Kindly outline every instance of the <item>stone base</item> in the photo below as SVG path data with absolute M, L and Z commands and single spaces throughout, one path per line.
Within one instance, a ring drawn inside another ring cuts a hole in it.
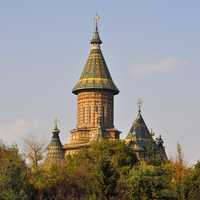
M 79 128 L 71 131 L 71 136 L 70 143 L 73 144 L 77 144 L 90 142 L 98 133 L 98 128 Z M 114 128 L 110 128 L 108 129 L 101 129 L 103 133 L 103 138 L 110 140 L 112 140 L 119 139 L 120 131 Z
M 87 148 L 90 146 L 90 143 L 85 143 L 81 144 L 65 144 L 63 148 L 64 152 L 64 156 L 66 157 L 68 155 L 72 155 L 76 154 L 82 150 L 82 149 Z
M 99 130 L 98 128 L 89 128 L 91 129 L 85 128 L 79 128 L 71 131 L 71 139 L 69 144 L 65 144 L 64 146 L 64 150 L 65 156 L 70 154 L 74 154 L 78 152 L 82 149 L 84 148 L 88 148 L 90 146 L 90 142 L 95 140 Z M 121 132 L 118 130 L 114 128 L 109 128 L 111 129 L 104 129 L 102 130 L 103 138 L 109 140 L 119 140 L 120 137 L 119 136 Z

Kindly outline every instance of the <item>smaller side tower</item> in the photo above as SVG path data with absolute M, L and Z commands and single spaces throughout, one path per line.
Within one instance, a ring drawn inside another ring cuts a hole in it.
M 161 136 L 155 139 L 153 138 L 154 134 L 153 132 L 150 132 L 142 116 L 141 111 L 141 106 L 142 102 L 140 100 L 138 103 L 139 108 L 138 111 L 138 115 L 136 119 L 135 119 L 131 128 L 126 138 L 125 139 L 126 144 L 131 148 L 132 148 L 138 157 L 139 160 L 152 161 L 160 161 L 162 162 L 167 160 L 167 156 L 165 151 L 165 147 L 163 145 L 163 141 L 161 137 Z
M 59 136 L 60 131 L 57 124 L 57 120 L 56 120 L 53 128 L 52 131 L 53 137 L 52 135 L 51 141 L 47 148 L 48 150 L 47 157 L 45 161 L 45 164 L 49 164 L 56 163 L 54 164 L 61 162 L 63 159 L 64 161 L 64 156 L 63 145 L 61 143 Z

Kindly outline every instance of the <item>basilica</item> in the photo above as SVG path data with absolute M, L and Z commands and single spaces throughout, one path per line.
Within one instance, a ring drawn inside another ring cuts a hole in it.
M 119 94 L 119 90 L 115 84 L 112 78 L 101 50 L 102 41 L 100 38 L 98 28 L 98 23 L 96 20 L 95 28 L 90 44 L 91 44 L 89 56 L 78 81 L 73 88 L 72 93 L 77 96 L 77 125 L 70 133 L 70 139 L 69 143 L 63 145 L 60 140 L 59 135 L 60 131 L 56 122 L 52 131 L 53 136 L 49 145 L 48 146 L 48 150 L 46 162 L 57 162 L 64 159 L 68 154 L 76 154 L 84 148 L 89 148 L 92 141 L 111 140 L 120 140 L 120 131 L 114 126 L 114 97 Z M 146 160 L 157 159 L 161 161 L 166 161 L 167 157 L 161 136 L 154 138 L 154 133 L 148 129 L 142 115 L 141 108 L 141 104 L 139 101 L 137 116 L 132 125 L 129 132 L 127 132 L 125 139 L 121 139 L 130 148 L 135 152 L 139 160 Z

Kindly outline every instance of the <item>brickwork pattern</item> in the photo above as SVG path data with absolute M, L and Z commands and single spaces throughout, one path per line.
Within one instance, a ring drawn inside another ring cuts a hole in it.
M 98 117 L 102 115 L 103 121 L 103 127 L 106 128 L 112 128 L 114 127 L 113 122 L 114 118 L 113 107 L 113 94 L 105 91 L 88 91 L 86 92 L 82 92 L 78 94 L 77 107 L 77 128 L 97 128 L 98 124 Z

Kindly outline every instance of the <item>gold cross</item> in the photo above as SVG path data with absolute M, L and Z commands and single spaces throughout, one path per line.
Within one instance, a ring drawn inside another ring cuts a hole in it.
M 99 21 L 100 21 L 101 18 L 97 13 L 94 18 L 95 29 L 96 28 L 97 29 Z

